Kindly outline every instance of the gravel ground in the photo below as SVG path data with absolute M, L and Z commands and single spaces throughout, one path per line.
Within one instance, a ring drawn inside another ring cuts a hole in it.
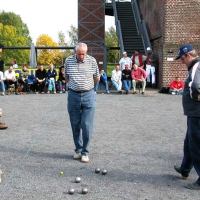
M 192 191 L 185 188 L 185 184 L 196 181 L 197 175 L 194 169 L 192 171 L 188 180 L 181 179 L 177 173 L 173 170 L 173 165 L 181 163 L 183 151 L 183 144 L 186 128 L 186 118 L 183 114 L 181 102 L 181 96 L 168 95 L 159 93 L 155 90 L 147 90 L 145 95 L 138 94 L 120 95 L 113 91 L 110 95 L 99 92 L 96 96 L 96 106 L 95 125 L 93 137 L 90 146 L 90 162 L 85 164 L 72 159 L 74 147 L 69 119 L 66 107 L 66 100 L 67 94 L 61 94 L 39 95 L 31 94 L 18 96 L 13 94 L 8 96 L 0 97 L 0 107 L 4 110 L 4 115 L 0 120 L 6 122 L 9 128 L 5 130 L 1 130 L 0 155 L 0 159 L 1 169 L 3 173 L 0 188 L 0 200 L 27 200 L 31 199 L 38 200 L 84 199 L 95 200 L 120 200 L 124 199 L 131 200 L 199 200 L 199 191 Z M 107 175 L 96 174 L 94 171 L 97 167 L 107 170 Z M 80 190 L 84 187 L 88 188 L 89 194 L 82 195 Z M 69 195 L 68 191 L 69 188 L 75 188 L 75 195 Z M 81 183 L 73 183 L 77 176 L 81 176 Z M 63 176 L 59 173 L 63 171 Z

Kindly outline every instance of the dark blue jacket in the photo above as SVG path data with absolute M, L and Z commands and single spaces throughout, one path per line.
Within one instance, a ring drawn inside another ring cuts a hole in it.
M 182 99 L 183 108 L 184 112 L 184 115 L 188 116 L 199 117 L 200 117 L 200 101 L 198 101 L 198 95 L 200 95 L 200 57 L 199 57 L 195 59 L 194 59 L 191 64 L 188 68 L 188 75 L 185 81 L 184 89 Z
M 104 71 L 103 75 L 100 76 L 100 81 L 103 82 L 107 81 L 107 76 L 105 72 Z
M 53 78 L 56 80 L 57 73 L 56 70 L 53 69 L 52 73 L 49 69 L 47 73 L 47 77 L 48 79 Z

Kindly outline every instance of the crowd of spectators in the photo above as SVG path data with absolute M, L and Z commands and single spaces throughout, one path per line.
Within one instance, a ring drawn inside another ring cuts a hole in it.
M 17 63 L 12 62 L 14 63 L 4 72 L 4 63 L 0 70 L 0 80 L 1 94 L 3 97 L 6 93 L 8 95 L 13 91 L 14 91 L 16 95 L 23 94 L 27 94 L 27 92 L 31 91 L 35 92 L 35 95 L 39 93 L 44 94 L 45 89 L 47 90 L 47 94 L 53 93 L 54 95 L 58 91 L 59 93 L 63 93 L 68 90 L 68 87 L 66 82 L 65 81 L 65 73 L 64 66 L 59 67 L 59 75 L 58 80 L 56 80 L 57 72 L 54 68 L 53 64 L 50 64 L 48 70 L 45 69 L 43 65 L 38 66 L 38 68 L 36 71 L 35 76 L 31 75 L 29 75 L 28 66 L 24 64 L 19 74 L 19 76 L 17 79 L 14 69 L 13 65 Z M 7 93 L 5 92 L 7 89 Z

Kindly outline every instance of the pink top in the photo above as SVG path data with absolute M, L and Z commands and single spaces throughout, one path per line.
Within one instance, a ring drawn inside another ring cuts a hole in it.
M 133 69 L 131 72 L 131 76 L 133 80 L 135 80 L 142 79 L 142 78 L 146 79 L 147 75 L 145 70 L 139 67 L 137 68 L 139 69 L 135 70 Z

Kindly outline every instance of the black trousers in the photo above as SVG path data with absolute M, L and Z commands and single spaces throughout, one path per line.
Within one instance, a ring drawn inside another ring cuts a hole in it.
M 28 82 L 27 78 L 24 82 L 22 79 L 18 79 L 18 83 L 22 84 L 23 86 L 23 92 L 27 92 L 28 86 Z
M 13 82 L 15 81 L 7 80 L 5 80 L 4 82 L 8 91 L 9 87 L 10 89 L 10 85 L 14 84 L 15 88 L 15 92 L 17 90 L 18 84 L 17 86 L 17 81 Z
M 37 81 L 35 83 L 35 88 L 36 92 L 40 91 L 38 92 L 43 92 L 43 90 L 45 86 L 45 81 L 44 81 L 40 83 Z

